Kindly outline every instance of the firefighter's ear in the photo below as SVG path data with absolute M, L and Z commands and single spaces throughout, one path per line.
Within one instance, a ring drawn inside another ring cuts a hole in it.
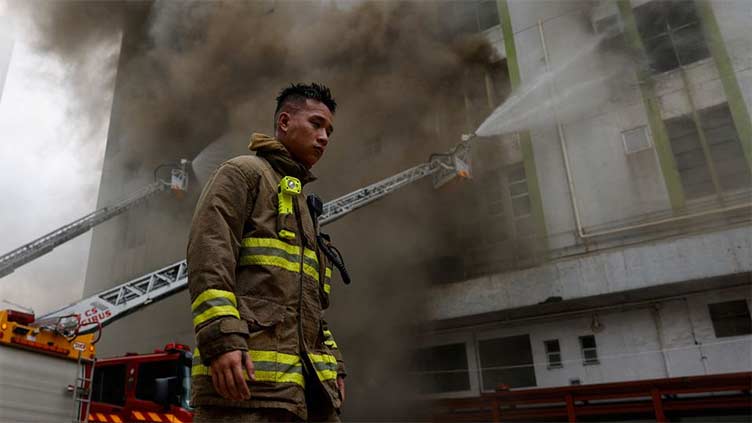
M 277 119 L 277 128 L 284 133 L 286 133 L 289 128 L 291 117 L 290 113 L 282 111 L 278 116 Z

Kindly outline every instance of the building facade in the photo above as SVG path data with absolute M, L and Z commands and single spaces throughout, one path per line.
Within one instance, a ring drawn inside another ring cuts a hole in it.
M 472 243 L 482 253 L 457 260 L 464 266 L 457 281 L 436 285 L 431 290 L 428 311 L 433 326 L 413 366 L 421 391 L 430 397 L 466 397 L 492 391 L 502 384 L 512 388 L 546 387 L 747 371 L 752 369 L 750 182 L 752 139 L 749 110 L 752 100 L 752 34 L 744 28 L 751 6 L 745 1 L 660 1 L 626 0 L 597 2 L 497 1 L 500 24 L 484 31 L 503 53 L 514 94 L 529 92 L 530 105 L 549 103 L 524 121 L 530 128 L 500 137 L 509 161 L 475 178 L 503 193 L 484 204 L 483 236 L 474 236 Z M 493 225 L 505 222 L 497 237 Z

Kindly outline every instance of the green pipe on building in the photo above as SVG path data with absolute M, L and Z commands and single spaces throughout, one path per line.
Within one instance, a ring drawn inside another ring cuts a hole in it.
M 536 225 L 539 237 L 544 240 L 547 240 L 546 235 L 545 214 L 544 216 L 542 197 L 540 189 L 531 136 L 528 130 L 519 132 L 519 139 L 530 199 L 531 205 L 531 213 Z M 510 13 L 507 0 L 497 0 L 497 5 L 504 42 L 507 64 L 512 90 L 516 89 L 521 83 L 520 71 Z
M 686 201 L 681 179 L 671 147 L 670 140 L 661 114 L 660 103 L 655 92 L 654 82 L 648 70 L 641 68 L 637 73 L 640 88 L 659 162 L 664 178 L 671 206 L 674 212 L 685 207 Z M 638 31 L 630 0 L 618 0 L 617 4 L 624 26 L 624 34 L 627 44 L 637 55 L 641 60 L 646 60 L 646 53 Z
M 711 54 L 716 64 L 732 117 L 736 129 L 749 167 L 752 171 L 752 121 L 734 70 L 733 65 L 727 50 L 710 1 L 706 0 L 696 0 L 697 9 L 704 31 L 706 41 Z

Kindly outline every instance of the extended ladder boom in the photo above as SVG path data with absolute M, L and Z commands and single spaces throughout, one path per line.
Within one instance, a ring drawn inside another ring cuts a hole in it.
M 0 277 L 10 274 L 17 268 L 51 251 L 58 246 L 86 232 L 92 228 L 119 215 L 145 201 L 155 194 L 170 188 L 185 192 L 187 180 L 185 167 L 189 161 L 183 159 L 179 168 L 172 169 L 172 182 L 158 180 L 135 193 L 128 198 L 113 205 L 104 207 L 28 243 L 12 251 L 0 256 Z
M 112 206 L 108 206 L 95 211 L 79 219 L 57 229 L 10 252 L 0 256 L 0 277 L 10 274 L 17 268 L 49 252 L 58 246 L 86 232 L 93 227 L 110 219 L 122 213 L 147 199 L 154 194 L 161 191 L 165 188 L 165 184 L 160 181 L 148 186 L 134 196 Z
M 334 221 L 355 210 L 379 199 L 407 185 L 417 181 L 436 172 L 440 168 L 437 166 L 432 166 L 431 163 L 425 163 L 406 170 L 398 174 L 360 189 L 331 201 L 324 204 L 323 212 L 319 219 L 320 224 L 324 225 Z
M 157 300 L 187 288 L 187 268 L 186 259 L 87 298 L 39 318 L 35 323 L 40 326 L 54 326 L 61 317 L 77 314 L 81 319 L 79 334 L 90 333 Z M 321 225 L 326 225 L 357 209 L 384 197 L 398 189 L 431 175 L 440 176 L 434 180 L 434 185 L 441 185 L 456 174 L 467 176 L 468 169 L 467 164 L 468 142 L 473 137 L 463 137 L 463 141 L 448 153 L 435 155 L 426 163 L 421 164 L 324 204 L 322 214 L 319 219 Z

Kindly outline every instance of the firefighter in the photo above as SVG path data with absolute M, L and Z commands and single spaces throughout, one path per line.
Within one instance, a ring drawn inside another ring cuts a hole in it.
M 332 132 L 336 104 L 327 86 L 314 84 L 294 84 L 282 90 L 277 100 L 274 137 L 253 133 L 249 148 L 257 154 L 237 157 L 222 164 L 208 181 L 198 202 L 192 222 L 187 251 L 189 287 L 193 320 L 197 343 L 192 370 L 192 404 L 196 407 L 195 422 L 220 421 L 339 421 L 338 414 L 345 396 L 345 368 L 337 345 L 322 315 L 329 303 L 331 266 L 318 243 L 320 239 L 301 190 L 302 186 L 315 179 L 309 170 L 323 155 Z

